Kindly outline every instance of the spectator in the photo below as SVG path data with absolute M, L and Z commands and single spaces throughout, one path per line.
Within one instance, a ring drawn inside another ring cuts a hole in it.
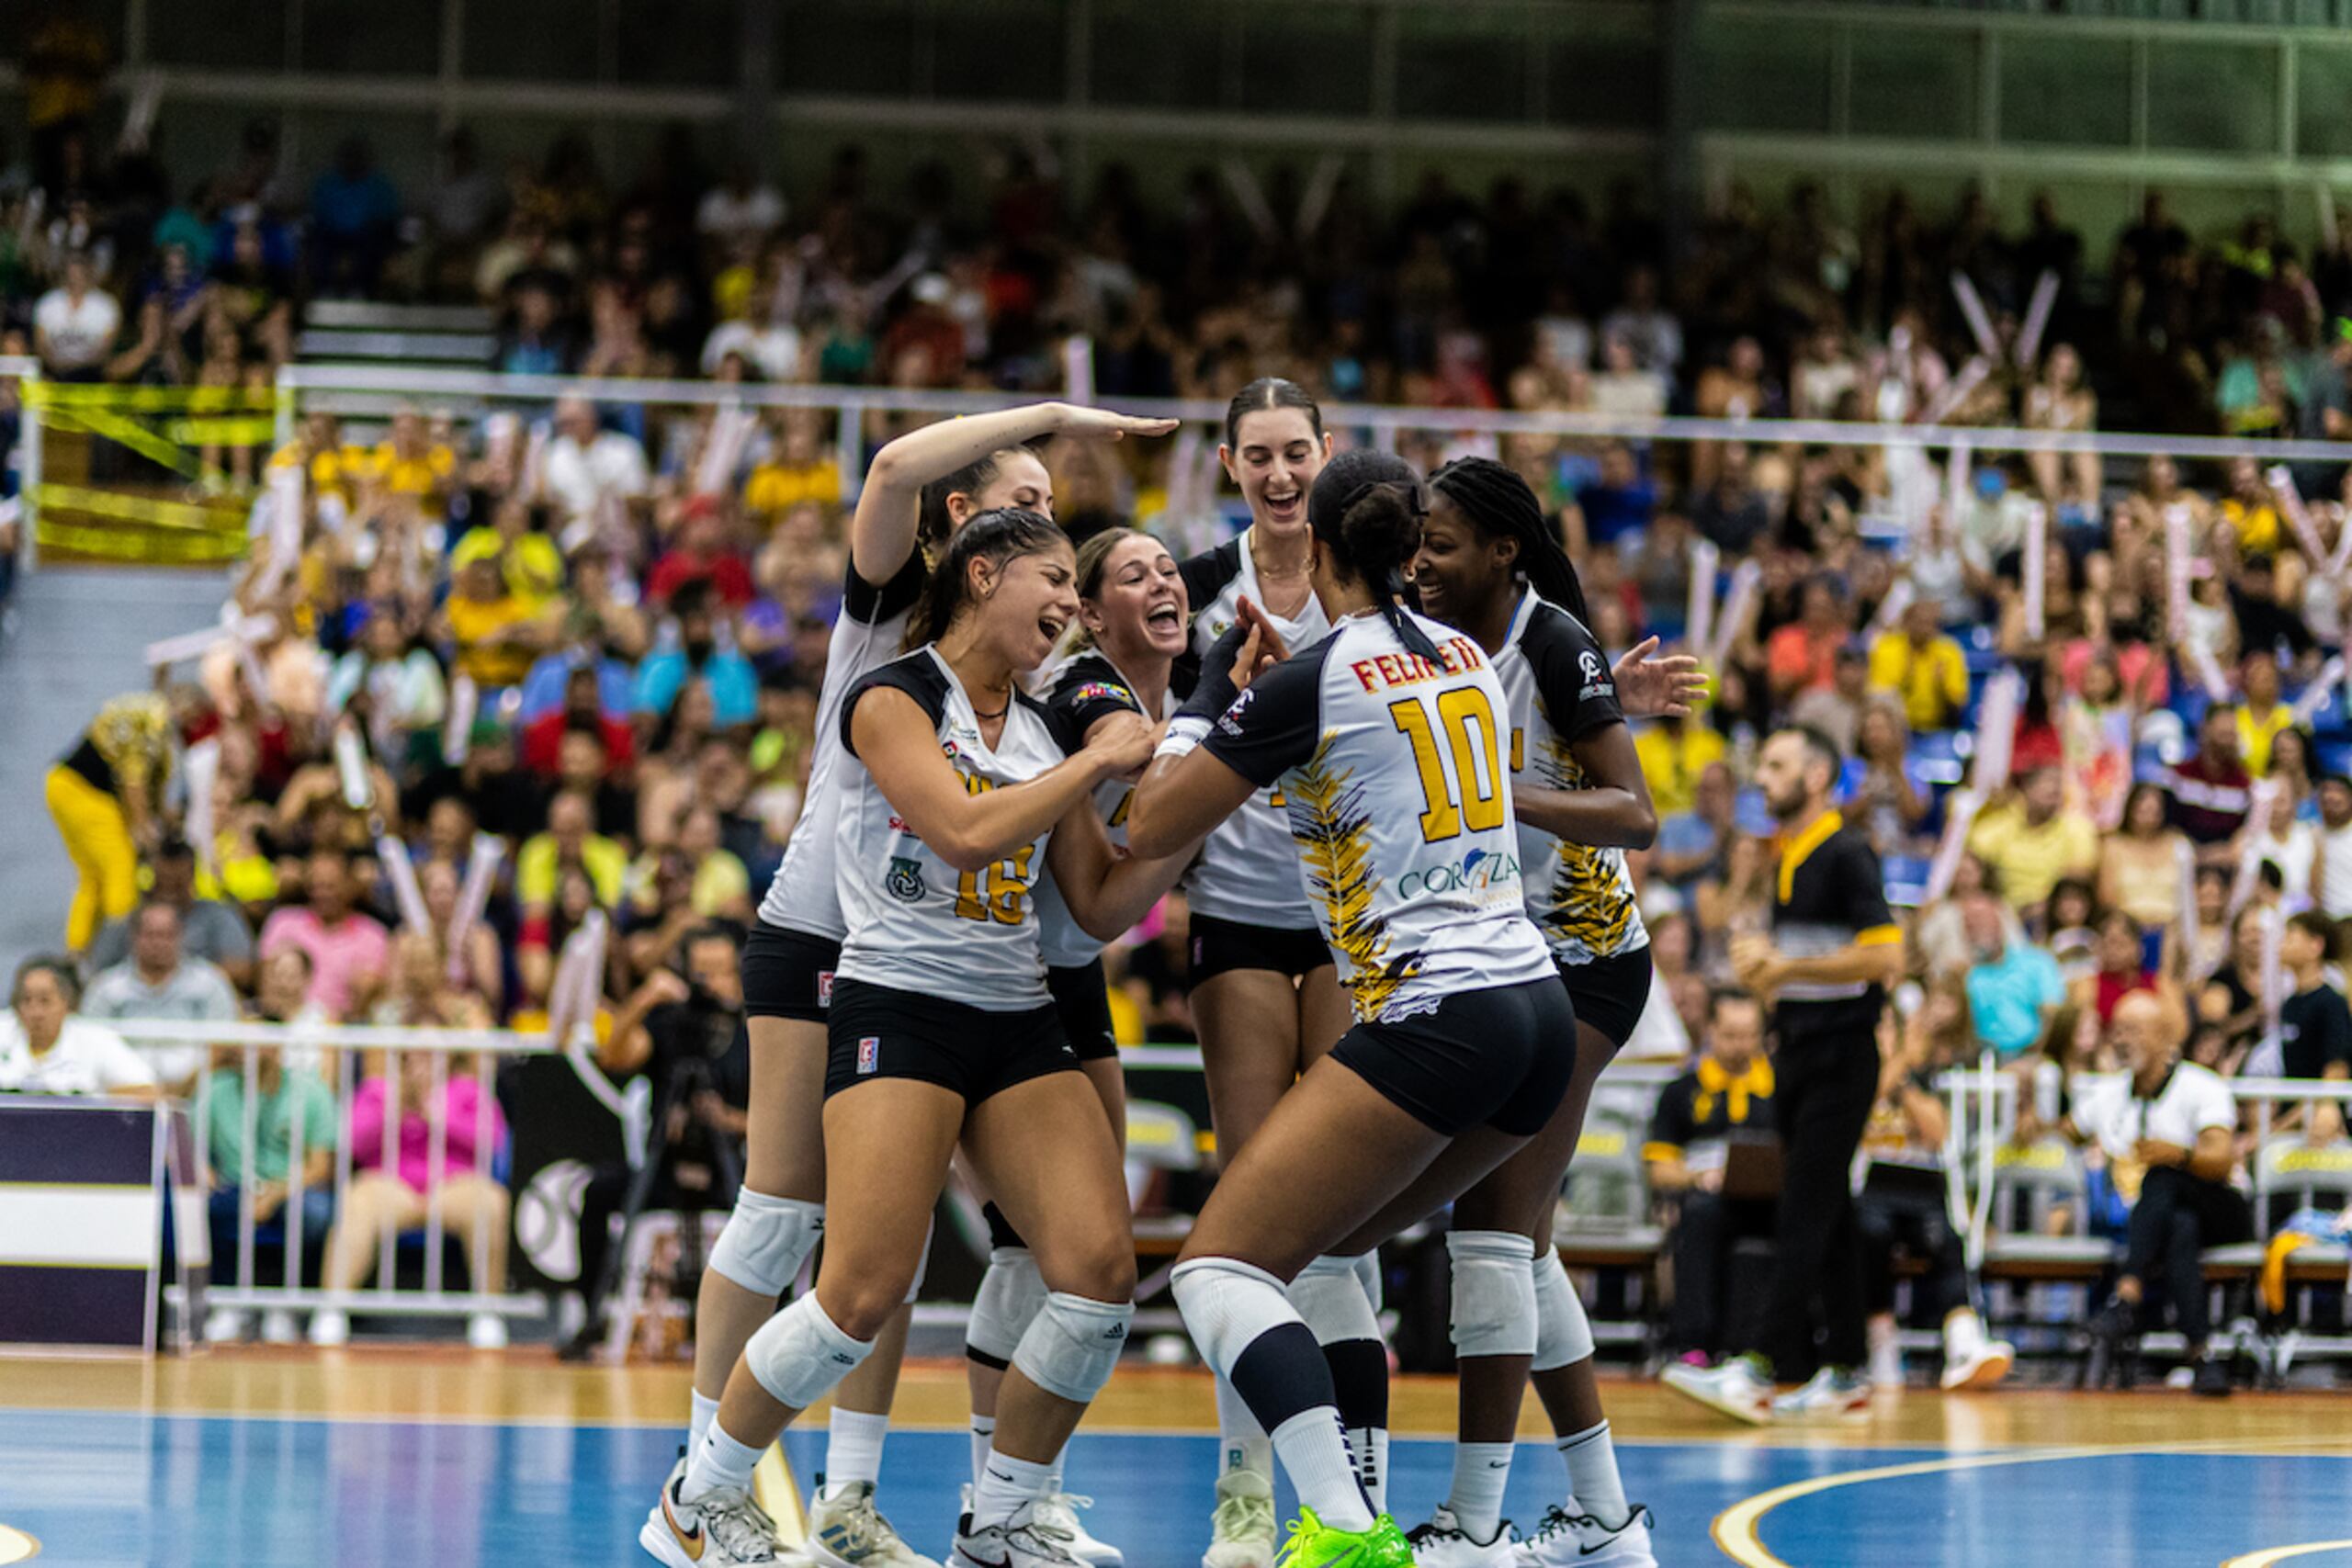
M 204 1108 L 204 1130 L 214 1184 L 208 1200 L 214 1277 L 241 1285 L 242 1201 L 249 1185 L 255 1235 L 254 1284 L 263 1283 L 259 1255 L 274 1240 L 280 1258 L 279 1281 L 298 1289 L 303 1281 L 284 1273 L 288 1259 L 287 1204 L 291 1201 L 297 1145 L 301 1152 L 301 1199 L 293 1223 L 300 1225 L 302 1257 L 315 1266 L 322 1258 L 332 1219 L 336 1119 L 334 1093 L 311 1071 L 286 1064 L 286 1051 L 272 1046 L 254 1049 L 250 1079 L 243 1049 L 223 1046 L 214 1051 L 196 1097 Z M 241 1340 L 249 1324 L 245 1312 L 223 1305 L 208 1314 L 203 1336 L 211 1344 Z M 263 1319 L 262 1338 L 271 1344 L 293 1343 L 300 1336 L 292 1313 L 273 1307 Z M 250 1143 L 246 1129 L 248 1084 L 252 1091 Z
M 505 1124 L 495 1099 L 484 1089 L 467 1057 L 411 1051 L 396 1054 L 397 1092 L 384 1075 L 366 1077 L 355 1094 L 346 1137 L 354 1169 L 343 1209 L 329 1237 L 322 1286 L 330 1303 L 312 1314 L 308 1334 L 313 1346 L 334 1347 L 348 1340 L 348 1312 L 335 1302 L 363 1285 L 374 1271 L 385 1235 L 423 1228 L 436 1211 L 447 1235 L 461 1242 L 472 1286 L 481 1294 L 504 1291 L 510 1199 L 504 1187 L 488 1171 L 492 1151 L 504 1141 Z M 506 1338 L 503 1319 L 492 1313 L 476 1313 L 469 1322 L 469 1341 L 477 1348 L 503 1348 Z
M 356 891 L 347 857 L 340 851 L 329 849 L 313 852 L 304 863 L 305 906 L 283 906 L 269 916 L 261 933 L 260 953 L 264 960 L 286 946 L 299 947 L 308 955 L 313 971 L 308 998 L 332 1020 L 346 1020 L 364 1012 L 388 978 L 390 938 L 382 924 L 355 907 Z
M 771 184 L 760 182 L 749 163 L 739 159 L 730 166 L 726 179 L 704 195 L 695 211 L 695 231 L 720 254 L 734 254 L 746 245 L 758 243 L 783 223 L 786 209 L 783 197 Z
M 2282 789 L 2275 792 L 2263 821 L 2249 820 L 2239 843 L 2241 859 L 2250 856 L 2255 865 L 2276 876 L 2280 895 L 2290 908 L 2307 905 L 2318 851 L 2317 834 L 2313 825 L 2298 819 L 2293 796 Z
M 548 808 L 547 829 L 524 842 L 516 863 L 515 894 L 527 918 L 536 912 L 543 915 L 554 904 L 559 872 L 577 867 L 588 876 L 597 902 L 608 909 L 619 905 L 628 866 L 628 854 L 619 843 L 593 831 L 594 806 L 592 798 L 574 789 L 558 793 Z
M 95 382 L 100 380 L 122 323 L 121 309 L 113 296 L 97 286 L 94 265 L 88 255 L 78 252 L 66 257 L 60 285 L 40 298 L 33 309 L 33 345 L 48 378 L 70 382 Z
M 171 907 L 180 916 L 180 948 L 188 958 L 216 966 L 234 987 L 243 987 L 254 979 L 254 938 L 243 914 L 231 903 L 197 895 L 198 864 L 195 852 L 184 840 L 165 839 L 149 859 L 153 877 L 146 902 Z M 130 959 L 134 921 L 127 917 L 106 925 L 83 957 L 86 970 L 95 976 Z
M 2279 733 L 2294 726 L 2293 711 L 2279 700 L 2280 678 L 2276 654 L 2270 647 L 2250 643 L 2241 660 L 2237 694 L 2242 699 L 2234 710 L 2238 754 L 2247 773 L 2254 778 L 2267 777 L 2272 743 Z
M 1675 1287 L 1667 1340 L 1668 1352 L 1686 1360 L 1708 1359 L 1739 1337 L 1724 1320 L 1735 1278 L 1729 1267 L 1735 1244 L 1745 1237 L 1769 1237 L 1773 1230 L 1770 1199 L 1724 1196 L 1724 1180 L 1730 1142 L 1740 1134 L 1770 1137 L 1772 1122 L 1773 1071 L 1764 1051 L 1764 1014 L 1760 1003 L 1742 991 L 1720 991 L 1711 999 L 1702 1056 L 1696 1066 L 1661 1091 L 1643 1151 L 1652 1191 L 1674 1207 L 1668 1241 Z
M 1865 828 L 1881 857 L 1906 852 L 1930 808 L 1930 800 L 1913 784 L 1908 768 L 1909 736 L 1898 706 L 1883 693 L 1865 705 L 1854 734 L 1853 759 L 1862 770 L 1843 809 L 1849 818 Z
M 1987 809 L 1970 829 L 1969 850 L 1985 861 L 2012 908 L 2023 912 L 2039 908 L 2059 879 L 2071 876 L 2087 879 L 2095 875 L 2102 851 L 2097 828 L 2084 813 L 2064 804 L 2064 776 L 2058 768 L 2044 766 L 2025 773 L 2011 801 Z
M 2007 932 L 1999 902 L 1990 891 L 1979 891 L 1965 897 L 1961 904 L 1962 925 L 1973 956 L 1963 978 L 1971 1025 L 1977 1039 L 2005 1061 L 2015 1059 L 2041 1040 L 2052 1015 L 2067 996 L 2058 964 L 2047 952 Z
M 1693 486 L 1698 498 L 1690 504 L 1690 521 L 1700 535 L 1718 547 L 1725 557 L 1747 556 L 1771 529 L 1771 516 L 1766 499 L 1750 484 L 1750 459 L 1747 447 L 1734 443 L 1723 448 L 1712 483 L 1702 489 Z
M 2109 1026 L 2126 995 L 2155 989 L 2155 978 L 2149 969 L 2143 931 L 2137 920 L 2125 910 L 2109 910 L 2099 919 L 2095 949 L 2096 967 L 2083 991 L 2101 1029 Z
M 451 557 L 453 585 L 436 621 L 435 637 L 453 650 L 455 666 L 486 694 L 521 684 L 553 633 L 542 606 L 514 593 L 503 570 L 503 544 L 494 533 L 476 529 L 464 536 Z
M 1694 808 L 1698 781 L 1708 769 L 1723 761 L 1727 752 L 1724 739 L 1713 727 L 1693 717 L 1668 716 L 1645 723 L 1636 729 L 1636 750 L 1653 802 L 1661 818 Z
M 561 749 L 566 737 L 578 732 L 597 738 L 604 747 L 599 773 L 629 766 L 635 756 L 635 733 L 623 718 L 605 707 L 598 667 L 583 663 L 571 666 L 562 687 L 562 704 L 528 721 L 523 732 L 521 757 L 524 766 L 545 778 L 555 778 L 560 772 Z
M 706 585 L 729 610 L 740 611 L 754 598 L 756 591 L 747 561 L 729 546 L 727 525 L 716 497 L 696 495 L 685 502 L 676 542 L 656 560 L 645 586 L 646 603 L 657 608 L 667 604 L 680 590 L 690 584 Z
M 2336 773 L 2321 778 L 2317 789 L 2320 826 L 2312 889 L 2312 899 L 2323 913 L 2338 921 L 2352 917 L 2352 780 Z
M 1900 628 L 1881 634 L 1871 647 L 1870 683 L 1898 697 L 1909 726 L 1916 732 L 1939 731 L 1954 728 L 1969 698 L 1969 680 L 1964 656 L 1958 643 L 1939 629 L 1939 607 L 1936 601 L 1919 596 L 1905 608 Z
M 2200 863 L 2225 864 L 2231 858 L 2229 844 L 2245 824 L 2250 803 L 2250 779 L 2240 754 L 2235 710 L 2226 702 L 2210 705 L 2199 726 L 2197 751 L 2166 773 L 2164 779 L 2172 804 L 2171 822 L 2195 846 Z
M 1767 671 L 1772 694 L 1776 703 L 1787 703 L 1804 692 L 1830 687 L 1835 682 L 1837 657 L 1851 637 L 1850 619 L 1838 582 L 1825 573 L 1808 578 L 1801 589 L 1799 618 L 1772 631 L 1767 646 Z
M 2342 1080 L 2352 1077 L 2352 1012 L 2340 987 L 2330 981 L 2329 969 L 2337 955 L 2338 938 L 2335 924 L 2315 911 L 2304 910 L 2289 917 L 2281 938 L 2280 955 L 2291 990 L 2281 1005 L 2279 1034 L 2281 1051 L 2280 1076 L 2292 1078 Z M 2328 1130 L 2314 1130 L 2313 1142 L 2330 1142 L 2341 1130 L 2341 1117 L 2335 1107 L 2323 1105 L 2318 1119 Z
M 544 499 L 558 513 L 560 539 L 568 550 L 590 539 L 598 539 L 627 556 L 635 549 L 635 514 L 650 494 L 650 481 L 644 447 L 634 436 L 599 427 L 595 408 L 584 400 L 568 397 L 558 401 L 554 414 L 554 437 L 548 445 L 544 468 Z
M 363 727 L 376 756 L 403 769 L 439 753 L 439 729 L 447 715 L 447 688 L 441 666 L 430 650 L 415 642 L 401 604 L 389 599 L 365 606 L 358 646 L 340 656 L 329 674 L 324 701 L 329 714 L 350 713 Z
M 372 150 L 364 136 L 347 137 L 338 147 L 333 167 L 319 176 L 312 188 L 311 218 L 314 278 L 322 293 L 364 295 L 373 290 L 393 245 L 401 210 L 398 195 L 389 179 L 376 167 Z
M 240 1011 L 233 987 L 219 969 L 200 959 L 187 958 L 183 953 L 181 916 L 174 905 L 152 898 L 131 915 L 130 959 L 96 974 L 82 1001 L 84 1015 L 104 1022 L 125 1019 L 220 1022 L 237 1020 Z M 205 1062 L 205 1042 L 198 1039 L 149 1052 L 150 1063 L 164 1084 L 177 1092 L 190 1084 Z
M 2134 996 L 2118 1008 L 2113 1030 L 2129 1060 L 2125 1077 L 2081 1085 L 2066 1131 L 2078 1142 L 2097 1144 L 2111 1164 L 2128 1164 L 2146 1170 L 2130 1215 L 2126 1258 L 2111 1299 L 2091 1323 L 2098 1353 L 2103 1361 L 2141 1327 L 2149 1282 L 2163 1286 L 2195 1368 L 2194 1388 L 2201 1395 L 2226 1395 L 2232 1387 L 2225 1359 L 2210 1353 L 2210 1303 L 2200 1259 L 2201 1249 L 2243 1240 L 2252 1233 L 2247 1201 L 2231 1186 L 2237 1111 L 2229 1089 L 2214 1072 L 2179 1058 L 2183 1021 L 2156 998 Z
M 632 696 L 635 713 L 656 719 L 669 714 L 690 680 L 707 685 L 713 705 L 715 724 L 722 729 L 751 723 L 757 717 L 757 675 L 741 653 L 718 642 L 719 616 L 706 585 L 690 583 L 680 590 L 672 603 L 677 637 L 645 659 L 639 667 Z
M 109 1029 L 74 1014 L 80 988 L 70 959 L 35 956 L 18 965 L 11 993 L 11 1013 L 0 1021 L 0 1092 L 64 1095 L 103 1094 L 151 1100 L 159 1092 L 155 1075 L 143 1059 Z
M 2275 563 L 2268 554 L 2251 554 L 2244 558 L 2235 579 L 2228 584 L 2229 607 L 2236 627 L 2236 647 L 2248 652 L 2283 649 L 2305 676 L 2315 671 L 2318 664 L 2318 642 L 2299 611 L 2280 601 Z

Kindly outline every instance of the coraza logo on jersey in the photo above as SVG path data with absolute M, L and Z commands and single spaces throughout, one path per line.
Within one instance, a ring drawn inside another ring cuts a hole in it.
M 1583 700 L 1611 694 L 1614 688 L 1600 656 L 1589 649 L 1578 654 L 1579 675 L 1584 683 L 1579 694 Z
M 1255 687 L 1243 691 L 1217 721 L 1216 728 L 1231 738 L 1239 739 L 1243 734 L 1241 718 L 1255 694 Z
M 1474 848 L 1456 861 L 1413 868 L 1398 878 L 1397 890 L 1401 897 L 1411 898 L 1427 893 L 1431 895 L 1506 893 L 1515 901 L 1520 896 L 1521 865 L 1516 854 Z
M 885 880 L 886 890 L 895 898 L 910 904 L 921 902 L 925 895 L 926 889 L 921 862 L 913 857 L 892 857 Z

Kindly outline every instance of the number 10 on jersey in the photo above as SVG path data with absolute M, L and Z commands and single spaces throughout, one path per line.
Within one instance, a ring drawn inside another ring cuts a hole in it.
M 1491 704 L 1483 689 L 1471 684 L 1444 690 L 1435 698 L 1436 726 L 1432 727 L 1429 708 L 1417 697 L 1403 698 L 1388 705 L 1393 723 L 1412 745 L 1425 801 L 1419 822 L 1425 841 L 1437 842 L 1456 837 L 1466 825 L 1474 833 L 1500 828 L 1506 818 L 1500 739 Z M 1442 747 L 1437 731 L 1443 730 Z

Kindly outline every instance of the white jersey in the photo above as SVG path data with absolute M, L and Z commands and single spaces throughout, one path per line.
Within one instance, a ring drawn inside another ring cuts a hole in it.
M 1573 744 L 1624 718 L 1607 660 L 1591 633 L 1571 614 L 1528 591 L 1515 611 L 1507 642 L 1492 661 L 1510 702 L 1511 773 L 1515 784 L 1563 792 L 1585 788 L 1590 783 L 1572 753 Z M 1635 888 L 1621 848 L 1568 843 L 1521 819 L 1517 829 L 1530 916 L 1543 932 L 1558 964 L 1574 966 L 1640 950 L 1649 940 L 1637 908 Z
M 843 746 L 841 734 L 843 699 L 853 685 L 871 670 L 897 657 L 927 574 L 919 550 L 888 583 L 877 589 L 850 569 L 840 614 L 832 629 L 813 732 L 814 750 L 798 820 L 756 914 L 760 922 L 840 942 L 847 930 L 836 888 L 835 849 Z
M 1263 788 L 1208 837 L 1183 885 L 1191 912 L 1262 927 L 1298 930 L 1317 924 L 1316 913 L 1296 874 L 1283 807 L 1277 791 Z M 1251 531 L 1246 531 L 1220 547 L 1184 561 L 1180 568 L 1193 611 L 1193 645 L 1195 655 L 1203 655 L 1238 619 L 1238 600 L 1245 594 L 1262 610 L 1266 605 L 1249 546 Z M 1311 592 L 1295 620 L 1272 616 L 1287 648 L 1296 651 L 1325 637 L 1331 628 L 1318 601 Z
M 1059 728 L 1043 705 L 1016 689 L 995 746 L 986 744 L 967 694 L 945 660 L 930 645 L 873 671 L 852 689 L 841 708 L 837 885 L 847 928 L 836 976 L 994 1011 L 1020 1011 L 1048 1004 L 1034 889 L 1045 874 L 1049 829 L 979 873 L 957 872 L 900 820 L 850 747 L 850 721 L 859 699 L 885 685 L 907 693 L 932 717 L 941 747 L 971 794 L 1023 783 L 1059 764 L 1068 753 Z
M 1141 702 L 1126 677 L 1101 651 L 1090 650 L 1071 656 L 1047 672 L 1042 683 L 1046 705 L 1070 743 L 1079 745 L 1098 718 L 1120 711 L 1143 713 Z M 1049 874 L 1037 887 L 1036 900 L 1044 956 L 1049 968 L 1080 967 L 1097 959 L 1105 944 L 1089 935 L 1076 921 Z M 1134 785 L 1121 777 L 1097 785 L 1092 801 L 1114 847 L 1125 847 L 1126 816 Z M 1173 690 L 1163 694 L 1161 718 L 1172 716 L 1180 700 Z
M 1203 746 L 1255 784 L 1278 786 L 1316 919 L 1362 1021 L 1390 1021 L 1433 1010 L 1451 994 L 1555 978 L 1545 942 L 1527 917 L 1505 755 L 1508 696 L 1475 640 L 1430 619 L 1412 617 L 1442 656 L 1436 664 L 1409 652 L 1382 617 L 1351 617 L 1319 643 L 1260 675 L 1210 730 Z

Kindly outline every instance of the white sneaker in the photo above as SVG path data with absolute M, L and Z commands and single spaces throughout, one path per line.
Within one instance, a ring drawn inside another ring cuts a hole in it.
M 1801 1388 L 1774 1399 L 1771 1407 L 1774 1417 L 1784 1420 L 1816 1420 L 1836 1418 L 1867 1409 L 1872 1394 L 1870 1382 L 1849 1369 L 1823 1368 Z
M 1679 1362 L 1665 1369 L 1660 1381 L 1668 1388 L 1735 1419 L 1752 1425 L 1763 1425 L 1773 1419 L 1774 1410 L 1772 1385 L 1759 1375 L 1755 1364 L 1746 1357 L 1735 1357 L 1710 1370 Z
M 345 1312 L 338 1308 L 321 1308 L 312 1314 L 308 1329 L 308 1340 L 313 1347 L 333 1348 L 344 1346 L 348 1342 L 350 1332 L 349 1319 Z
M 1124 1568 L 1124 1551 L 1091 1536 L 1079 1517 L 1080 1510 L 1092 1507 L 1094 1500 L 1091 1496 L 1053 1491 L 1036 1500 L 1035 1515 L 1039 1524 L 1068 1534 L 1067 1549 L 1078 1561 L 1095 1568 Z
M 1557 1506 L 1552 1508 L 1534 1535 L 1518 1544 L 1513 1552 L 1512 1568 L 1658 1568 L 1649 1540 L 1650 1512 L 1642 1505 L 1633 1505 L 1627 1521 L 1612 1529 L 1593 1515 L 1570 1515 Z
M 300 1327 L 293 1313 L 286 1308 L 272 1308 L 264 1313 L 261 1324 L 260 1337 L 264 1343 L 273 1345 L 293 1345 L 301 1340 Z
M 1212 1540 L 1202 1559 L 1203 1568 L 1272 1568 L 1276 1551 L 1277 1523 L 1271 1481 L 1252 1469 L 1229 1469 L 1216 1483 L 1217 1500 L 1212 1517 Z
M 234 1308 L 218 1307 L 208 1313 L 203 1327 L 203 1338 L 209 1344 L 235 1343 L 243 1340 L 249 1322 L 245 1314 Z
M 498 1314 L 476 1313 L 469 1319 L 468 1340 L 470 1347 L 478 1350 L 499 1350 L 506 1348 L 509 1341 L 505 1321 Z
M 639 1543 L 650 1554 L 671 1568 L 733 1568 L 740 1564 L 775 1563 L 775 1525 L 744 1491 L 724 1488 L 714 1489 L 690 1505 L 681 1499 L 684 1465 L 683 1458 L 673 1471 L 659 1501 L 639 1531 Z
M 961 1531 L 956 1540 L 947 1568 L 1080 1568 L 1079 1560 L 1069 1553 L 1070 1540 L 1064 1532 L 1039 1517 L 1038 1503 L 1025 1503 L 1002 1523 Z
M 1407 1533 L 1417 1568 L 1509 1568 L 1515 1548 L 1507 1521 L 1498 1524 L 1491 1539 L 1482 1543 L 1463 1528 L 1451 1509 L 1442 1505 L 1434 1509 L 1430 1521 Z
M 860 1482 L 821 1487 L 809 1503 L 805 1550 L 811 1562 L 826 1568 L 940 1568 L 940 1564 L 913 1551 L 875 1506 L 873 1483 Z
M 1905 1379 L 1904 1361 L 1899 1342 L 1890 1337 L 1871 1348 L 1868 1373 L 1869 1382 L 1876 1388 L 1898 1390 L 1905 1386 Z
M 2008 1342 L 1988 1338 L 1981 1318 L 1971 1309 L 1960 1309 L 1949 1315 L 1944 1327 L 1944 1366 L 1939 1381 L 1944 1391 L 1989 1387 L 2002 1381 L 2016 1359 L 2014 1348 Z

